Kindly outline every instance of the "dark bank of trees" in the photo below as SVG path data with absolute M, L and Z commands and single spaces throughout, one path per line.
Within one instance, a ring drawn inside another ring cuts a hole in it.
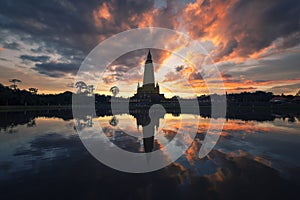
M 270 102 L 270 100 L 274 97 L 273 93 L 269 92 L 257 91 L 252 93 L 248 92 L 243 92 L 239 94 L 228 94 L 227 97 L 228 101 L 231 102 L 241 102 L 245 103 L 252 102 Z
M 0 106 L 49 106 L 56 105 L 54 106 L 67 105 L 71 105 L 72 103 L 72 97 L 73 93 L 69 91 L 63 92 L 65 93 L 55 94 L 37 94 L 38 89 L 36 88 L 30 88 L 27 90 L 21 90 L 17 88 L 17 86 L 12 87 L 8 87 L 3 85 L 0 82 Z M 96 104 L 106 103 L 110 103 L 111 96 L 109 96 L 96 94 L 94 95 Z M 92 98 L 93 95 L 90 95 L 90 93 L 82 92 L 84 93 L 77 94 L 75 95 L 80 95 L 85 97 L 86 98 Z
M 0 85 L 0 105 L 23 105 L 27 106 L 34 105 L 70 105 L 72 100 L 72 93 L 68 91 L 65 92 L 60 94 L 37 94 L 38 89 L 34 88 L 30 88 L 27 92 L 27 90 L 21 90 L 15 87 L 12 89 L 1 84 Z
M 17 88 L 17 83 L 21 83 L 21 81 L 17 79 L 13 79 L 9 81 L 13 84 L 9 87 L 5 86 L 0 83 L 0 106 L 16 106 L 31 106 L 35 105 L 42 106 L 49 106 L 72 105 L 72 97 L 73 93 L 69 91 L 63 93 L 57 94 L 38 94 L 38 88 L 30 88 L 27 90 L 21 90 Z M 244 92 L 237 94 L 226 94 L 226 98 L 228 105 L 264 105 L 268 104 L 274 100 L 281 103 L 295 103 L 299 104 L 300 100 L 300 90 L 296 96 L 290 95 L 275 95 L 271 92 L 257 91 L 252 93 L 248 92 Z M 98 106 L 110 105 L 111 97 L 110 95 L 102 95 L 93 93 L 94 89 L 93 85 L 87 85 L 82 82 L 77 82 L 74 87 L 78 88 L 76 95 L 82 96 L 82 98 L 89 98 Z M 197 98 L 200 106 L 209 106 L 211 103 L 211 99 L 218 101 L 218 98 L 221 102 L 223 98 L 215 94 L 210 95 L 202 95 Z M 120 89 L 114 87 L 110 90 L 113 96 L 116 96 Z M 172 97 L 174 98 L 164 100 L 168 105 L 174 103 L 177 97 Z M 127 99 L 120 97 L 113 97 L 120 101 L 125 101 L 129 99 Z
M 257 92 L 249 93 L 251 92 L 234 93 L 230 94 L 226 94 L 226 99 L 227 103 L 232 104 L 236 104 L 236 103 L 240 104 L 265 103 L 269 103 L 270 101 L 275 95 L 272 95 L 274 94 L 270 92 L 256 91 Z M 206 105 L 210 104 L 212 96 L 214 100 L 218 101 L 218 99 L 223 99 L 218 97 L 222 97 L 216 94 L 212 94 L 212 95 L 203 95 L 198 97 L 198 102 L 199 100 L 200 105 Z

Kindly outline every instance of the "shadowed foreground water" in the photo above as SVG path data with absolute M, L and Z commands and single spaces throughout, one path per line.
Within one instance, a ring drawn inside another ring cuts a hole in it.
M 131 174 L 117 171 L 102 164 L 89 154 L 80 140 L 74 127 L 74 123 L 79 123 L 82 129 L 93 129 L 93 123 L 100 123 L 105 134 L 113 143 L 126 150 L 134 152 L 144 152 L 143 141 L 141 137 L 142 127 L 137 127 L 135 117 L 126 114 L 114 116 L 88 116 L 84 118 L 73 120 L 69 111 L 57 111 L 28 113 L 18 112 L 1 113 L 0 150 L 0 181 L 1 199 L 124 199 L 270 199 L 274 198 L 297 199 L 300 183 L 300 120 L 295 117 L 285 118 L 277 115 L 273 120 L 267 121 L 228 119 L 218 143 L 208 156 L 202 159 L 198 159 L 198 152 L 209 125 L 209 119 L 198 116 L 200 120 L 197 136 L 189 149 L 174 163 L 160 170 L 144 174 Z M 170 141 L 176 133 L 181 116 L 173 116 L 167 113 L 160 121 L 153 143 L 153 150 L 159 149 Z M 181 126 L 188 128 L 191 124 L 187 121 L 182 121 Z M 126 134 L 121 130 L 130 131 L 130 135 Z

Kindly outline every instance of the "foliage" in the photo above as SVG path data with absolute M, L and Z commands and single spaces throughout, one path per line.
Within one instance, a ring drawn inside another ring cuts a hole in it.
M 102 95 L 98 94 L 93 95 L 94 86 L 90 85 L 88 86 L 83 82 L 81 83 L 76 83 L 76 87 L 78 87 L 81 93 L 74 94 L 68 91 L 58 94 L 37 94 L 38 90 L 37 88 L 29 88 L 29 91 L 25 90 L 21 90 L 16 87 L 12 88 L 5 86 L 0 83 L 0 105 L 64 105 L 72 105 L 72 95 L 79 95 L 83 98 L 94 98 L 96 106 L 102 106 L 105 104 L 109 105 L 111 100 L 111 96 Z M 273 93 L 260 91 L 257 91 L 252 93 L 248 92 L 244 92 L 237 94 L 227 94 L 226 97 L 228 103 L 248 104 L 259 103 L 269 103 L 271 99 L 275 96 Z M 202 95 L 197 97 L 200 105 L 209 105 L 211 96 L 207 95 Z M 115 86 L 110 89 L 114 97 L 119 93 L 119 88 Z M 165 101 L 173 104 L 177 102 L 179 97 L 174 97 Z M 288 101 L 292 101 L 295 97 L 291 95 L 286 95 L 288 96 L 284 96 Z M 119 100 L 125 100 L 124 98 L 118 97 Z M 299 95 L 300 91 L 296 94 Z M 83 89 L 85 90 L 83 93 Z M 213 94 L 217 96 L 219 95 Z
M 9 86 L 14 90 L 18 89 L 17 88 L 17 83 L 21 83 L 22 81 L 18 79 L 11 79 L 8 81 L 12 83 L 13 84 Z
M 110 88 L 110 92 L 112 93 L 114 97 L 118 94 L 120 90 L 119 89 L 117 86 L 114 86 Z

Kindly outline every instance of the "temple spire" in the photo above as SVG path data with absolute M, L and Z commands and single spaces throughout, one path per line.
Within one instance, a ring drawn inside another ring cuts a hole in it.
M 147 59 L 145 63 L 144 74 L 143 85 L 152 84 L 153 84 L 153 88 L 155 86 L 154 69 L 152 61 L 152 57 L 151 55 L 150 48 L 147 56 Z
M 148 63 L 152 63 L 152 56 L 150 50 L 151 49 L 149 49 L 147 57 L 146 64 Z

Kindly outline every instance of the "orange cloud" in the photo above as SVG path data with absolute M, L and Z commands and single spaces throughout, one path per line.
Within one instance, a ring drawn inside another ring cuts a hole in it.
M 112 16 L 108 5 L 107 3 L 103 3 L 99 8 L 93 11 L 93 18 L 95 22 L 96 26 L 101 27 L 103 26 L 102 20 L 104 20 L 108 21 L 112 20 Z
M 248 58 L 259 58 L 260 56 L 267 55 L 281 48 L 296 46 L 299 35 L 299 23 L 297 14 L 289 17 L 282 12 L 278 14 L 277 18 L 274 18 L 274 13 L 278 11 L 283 5 L 286 6 L 286 13 L 295 9 L 292 4 L 283 2 L 276 2 L 270 7 L 270 2 L 266 1 L 251 1 L 229 0 L 197 0 L 196 2 L 188 4 L 183 10 L 182 19 L 182 25 L 187 31 L 189 36 L 197 40 L 207 41 L 212 41 L 215 47 L 212 51 L 211 54 L 215 62 L 233 59 L 241 62 Z M 289 30 L 284 27 L 291 27 Z M 270 9 L 260 9 L 262 8 L 268 8 Z M 295 40 L 294 44 L 291 40 Z
M 154 17 L 157 12 L 158 11 L 155 10 L 147 12 L 140 14 L 136 14 L 130 17 L 130 21 L 132 22 L 136 22 L 138 28 L 149 27 L 154 25 Z
M 237 0 L 196 0 L 198 1 L 181 6 L 179 10 L 173 2 L 167 0 L 167 7 L 161 8 L 156 8 L 152 6 L 143 8 L 140 12 L 117 12 L 120 8 L 118 4 L 114 2 L 104 3 L 93 11 L 93 16 L 96 26 L 104 30 L 107 29 L 111 32 L 117 32 L 133 28 L 139 28 L 151 26 L 157 26 L 175 29 L 179 28 L 187 31 L 188 35 L 194 40 L 211 41 L 214 46 L 210 53 L 216 63 L 233 59 L 237 62 L 242 62 L 249 58 L 258 59 L 275 51 L 278 45 L 273 42 L 277 36 L 272 37 L 268 39 L 267 34 L 264 34 L 264 24 L 260 22 L 263 11 L 254 9 L 265 5 L 267 3 L 261 2 L 248 3 Z M 223 81 L 226 89 L 231 92 L 235 92 L 261 90 L 265 90 L 269 87 L 286 83 L 294 83 L 299 80 L 263 81 L 255 81 L 229 77 L 223 77 Z M 201 79 L 199 72 L 187 64 L 185 68 L 179 72 L 170 71 L 166 75 L 164 82 L 174 83 L 173 86 L 183 90 L 186 86 L 184 82 L 176 81 L 182 77 L 189 80 L 190 84 L 200 92 L 208 91 L 205 81 Z M 162 42 L 171 45 L 171 49 L 176 52 L 187 44 L 179 42 L 173 38 L 165 38 Z M 162 51 L 155 56 L 155 62 L 164 65 L 172 53 L 166 51 Z M 112 82 L 117 81 L 116 76 L 110 74 L 107 78 L 107 82 Z M 216 89 L 220 85 L 220 80 L 215 80 L 215 85 Z M 127 81 L 131 83 L 139 80 L 134 78 Z M 144 60 L 140 59 L 138 64 L 143 65 Z M 102 35 L 98 38 L 102 40 L 106 37 Z M 186 58 L 188 61 L 193 59 L 192 55 L 191 58 Z M 161 68 L 157 67 L 156 72 Z M 214 87 L 211 83 L 209 87 Z
M 227 12 L 234 4 L 238 0 L 224 0 L 226 1 L 214 0 L 210 1 L 209 5 L 205 4 L 206 0 L 199 0 L 194 3 L 188 4 L 184 10 L 183 15 L 183 22 L 188 31 L 189 36 L 190 36 L 194 39 L 207 40 L 212 41 L 216 48 L 212 53 L 212 56 L 217 57 L 221 57 L 230 55 L 234 51 L 228 47 L 228 46 L 231 41 L 236 38 L 229 38 L 226 31 L 229 24 L 227 17 Z M 227 50 L 227 52 L 222 52 L 223 49 Z M 223 55 L 217 55 L 221 53 Z
M 183 88 L 192 86 L 195 90 L 201 93 L 208 93 L 208 87 L 205 81 L 209 81 L 209 87 L 215 89 L 219 89 L 221 83 L 223 82 L 225 90 L 232 93 L 238 93 L 244 91 L 250 92 L 258 90 L 263 90 L 263 91 L 267 90 L 272 87 L 277 86 L 293 84 L 296 84 L 300 82 L 300 78 L 291 79 L 271 80 L 260 80 L 256 81 L 243 78 L 245 77 L 233 77 L 223 74 L 222 79 L 207 78 L 204 81 L 201 77 L 201 74 L 192 68 L 187 68 L 181 73 L 185 74 L 189 74 L 189 78 L 188 80 L 190 85 L 186 85 L 186 84 L 181 82 L 177 82 L 174 86 L 178 88 L 185 89 Z M 165 81 L 173 81 L 175 77 L 179 77 L 174 73 L 169 73 L 170 77 L 166 77 Z M 184 74 L 179 76 L 184 77 Z

